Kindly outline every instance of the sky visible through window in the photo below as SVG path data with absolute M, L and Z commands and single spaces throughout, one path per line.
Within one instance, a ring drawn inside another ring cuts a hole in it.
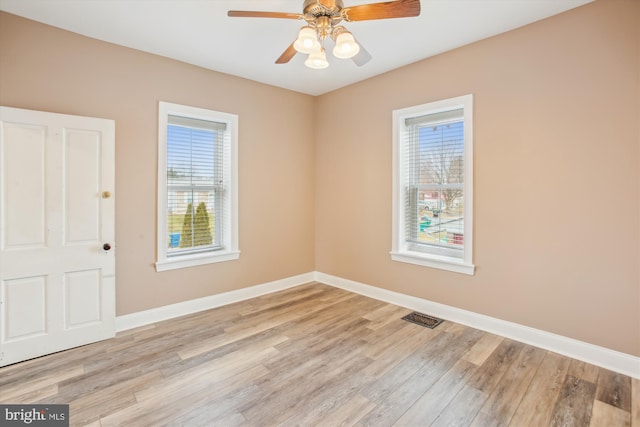
M 167 164 L 169 183 L 171 185 L 172 178 L 177 178 L 184 184 L 188 176 L 193 183 L 207 184 L 214 185 L 215 137 L 216 131 L 197 129 L 174 125 L 169 125 L 167 131 L 168 144 L 167 145 Z
M 443 124 L 432 126 L 424 126 L 419 128 L 420 159 L 423 172 L 421 179 L 425 184 L 437 184 L 458 183 L 462 177 L 462 171 L 455 168 L 463 165 L 462 161 L 464 153 L 464 124 L 462 120 L 454 123 Z

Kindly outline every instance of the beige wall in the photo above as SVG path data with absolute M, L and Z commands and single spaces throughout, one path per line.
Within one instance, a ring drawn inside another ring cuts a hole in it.
M 560 15 L 420 62 L 349 87 L 314 98 L 85 38 L 0 12 L 0 105 L 116 119 L 117 219 L 117 312 L 121 315 L 316 270 L 503 319 L 640 356 L 640 29 L 640 1 L 598 1 Z M 391 261 L 391 110 L 469 93 L 475 95 L 475 276 L 468 276 Z M 159 99 L 240 114 L 240 261 L 160 273 L 154 272 L 156 183 L 157 103 Z
M 639 205 L 640 35 L 640 2 L 600 1 L 545 20 L 420 62 L 319 97 L 316 155 L 316 270 L 499 318 L 640 356 Z M 391 110 L 470 93 L 474 93 L 474 260 L 477 274 L 469 276 L 391 261 Z
M 116 171 L 117 313 L 121 315 L 314 271 L 314 148 L 308 132 L 314 125 L 314 98 L 293 92 L 206 70 L 175 61 L 83 37 L 0 12 L 0 105 L 106 118 L 116 120 Z M 239 115 L 239 227 L 241 258 L 236 261 L 159 273 L 154 270 L 156 247 L 157 113 L 159 100 L 207 108 Z M 286 123 L 286 132 L 282 132 L 282 123 Z

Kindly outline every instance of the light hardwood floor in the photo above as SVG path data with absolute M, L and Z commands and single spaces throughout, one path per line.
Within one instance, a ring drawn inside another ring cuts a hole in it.
M 446 321 L 433 330 L 400 320 L 409 310 L 320 284 L 314 283 L 118 334 L 116 338 L 0 369 L 0 402 L 5 403 L 70 403 L 71 425 L 112 426 L 268 426 L 272 425 L 443 426 L 640 426 L 640 381 L 585 363 L 498 336 Z

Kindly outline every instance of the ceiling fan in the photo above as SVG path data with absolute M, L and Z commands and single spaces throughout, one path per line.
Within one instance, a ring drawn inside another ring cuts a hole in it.
M 301 28 L 297 38 L 283 53 L 275 62 L 279 64 L 287 63 L 299 52 L 309 55 L 304 64 L 311 68 L 320 69 L 328 67 L 324 45 L 325 40 L 329 38 L 335 42 L 333 56 L 344 59 L 350 58 L 360 67 L 371 59 L 370 54 L 356 42 L 352 34 L 343 26 L 339 25 L 342 21 L 351 22 L 393 18 L 414 17 L 420 15 L 420 0 L 398 0 L 344 7 L 342 0 L 305 0 L 303 6 L 303 14 L 292 13 L 261 11 L 228 11 L 228 17 L 248 17 L 294 19 L 300 19 L 306 21 L 306 25 Z

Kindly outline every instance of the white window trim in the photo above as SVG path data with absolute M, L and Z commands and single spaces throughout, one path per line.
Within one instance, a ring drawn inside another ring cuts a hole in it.
M 155 266 L 157 272 L 239 259 L 240 253 L 238 246 L 238 121 L 237 115 L 160 101 L 159 106 L 158 155 L 157 243 L 157 259 Z M 229 181 L 227 187 L 228 200 L 227 214 L 224 219 L 226 223 L 225 227 L 228 232 L 223 235 L 224 241 L 222 250 L 168 257 L 166 244 L 167 216 L 167 174 L 166 170 L 167 154 L 167 128 L 169 115 L 175 115 L 226 123 L 229 130 L 229 148 L 230 158 L 225 160 L 228 167 Z
M 472 94 L 457 97 L 393 111 L 393 169 L 392 238 L 392 249 L 390 253 L 392 260 L 461 273 L 473 276 L 476 267 L 472 264 L 473 235 L 473 96 Z M 465 208 L 464 231 L 464 248 L 463 259 L 411 250 L 410 243 L 406 242 L 404 234 L 405 222 L 403 168 L 404 160 L 401 148 L 401 142 L 406 131 L 405 122 L 407 118 L 451 110 L 457 108 L 464 108 L 464 150 L 465 160 L 464 165 L 465 189 L 463 198 Z

